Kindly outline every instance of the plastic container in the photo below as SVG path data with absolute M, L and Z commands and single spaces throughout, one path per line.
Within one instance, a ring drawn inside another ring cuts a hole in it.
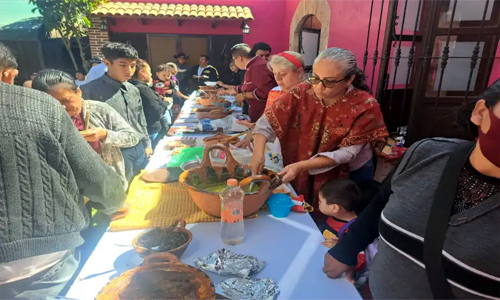
M 272 194 L 267 201 L 267 204 L 272 215 L 273 216 L 277 218 L 284 218 L 288 216 L 294 204 L 290 196 L 289 196 L 285 194 Z
M 246 193 L 238 186 L 238 181 L 235 179 L 229 179 L 227 182 L 227 187 L 220 193 L 221 205 L 221 238 L 224 243 L 230 245 L 236 245 L 241 243 L 244 237 L 243 202 Z

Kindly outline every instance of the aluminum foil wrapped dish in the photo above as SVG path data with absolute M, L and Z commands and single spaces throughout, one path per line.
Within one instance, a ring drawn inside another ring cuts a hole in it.
M 224 248 L 215 251 L 203 257 L 201 257 L 194 261 L 195 266 L 203 270 L 210 271 L 222 275 L 234 275 L 243 278 L 247 278 L 261 271 L 265 265 L 265 261 L 261 261 L 252 256 L 237 254 Z
M 231 299 L 236 300 L 271 300 L 276 299 L 280 292 L 277 285 L 275 284 L 273 280 L 268 278 L 264 279 L 254 279 L 234 278 L 233 278 L 222 281 L 220 284 L 221 289 L 225 295 Z

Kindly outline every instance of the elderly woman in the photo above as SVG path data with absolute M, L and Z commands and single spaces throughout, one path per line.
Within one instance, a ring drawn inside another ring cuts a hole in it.
M 74 79 L 68 74 L 62 71 L 49 69 L 41 72 L 37 75 L 33 81 L 33 88 L 40 91 L 48 93 L 62 104 L 82 136 L 95 151 L 100 154 L 106 164 L 115 170 L 120 176 L 126 191 L 128 184 L 125 174 L 125 170 L 124 163 L 120 148 L 125 147 L 132 147 L 138 144 L 139 140 L 137 134 L 119 114 L 110 105 L 98 101 L 84 100 L 81 98 L 82 92 L 75 84 Z
M 269 68 L 273 73 L 276 81 L 278 85 L 269 92 L 267 100 L 266 107 L 278 99 L 281 95 L 290 91 L 294 86 L 303 81 L 304 75 L 305 62 L 303 56 L 296 52 L 290 51 L 286 51 L 273 56 L 268 63 Z M 237 147 L 244 148 L 248 147 L 251 143 L 252 139 L 252 134 L 248 134 L 241 142 L 236 145 Z M 251 128 L 255 125 L 247 121 L 236 121 L 240 124 Z M 278 151 L 279 147 L 275 147 L 274 152 Z M 273 144 L 279 144 L 279 141 Z
M 331 179 L 349 177 L 349 171 L 358 168 L 371 161 L 372 155 L 371 143 L 381 141 L 388 135 L 378 103 L 368 91 L 364 75 L 359 69 L 354 55 L 351 51 L 339 48 L 328 48 L 317 57 L 313 66 L 313 75 L 308 82 L 296 85 L 267 108 L 262 118 L 258 121 L 254 130 L 254 151 L 250 165 L 253 173 L 260 173 L 264 165 L 264 150 L 267 142 L 273 142 L 277 137 L 280 141 L 285 168 L 280 174 L 284 182 L 291 182 L 297 192 L 305 196 L 307 201 L 315 205 L 318 191 L 322 184 Z M 356 157 L 356 163 L 351 162 Z

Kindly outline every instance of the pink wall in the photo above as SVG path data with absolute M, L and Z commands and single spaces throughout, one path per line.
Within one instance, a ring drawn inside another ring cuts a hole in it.
M 358 65 L 362 67 L 364 54 L 366 47 L 366 39 L 369 21 L 370 9 L 370 1 L 362 0 L 328 0 L 331 12 L 329 37 L 328 46 L 345 48 L 351 50 L 355 54 L 358 61 Z M 378 31 L 378 26 L 382 1 L 376 0 L 374 4 L 372 19 L 372 24 L 370 33 L 369 50 L 369 57 L 373 57 L 376 46 L 376 35 Z M 301 0 L 286 0 L 285 13 L 285 27 L 289 28 L 296 9 Z M 387 15 L 388 3 L 390 1 L 385 1 L 384 10 L 382 17 L 382 23 L 380 31 L 381 32 L 379 44 L 379 56 L 382 56 L 383 40 Z M 373 60 L 368 60 L 366 71 L 368 77 L 371 77 L 373 68 Z M 374 79 L 378 78 L 379 67 L 375 69 Z M 375 91 L 377 82 L 375 82 L 373 88 Z M 380 65 L 380 59 L 377 64 Z M 368 82 L 372 82 L 370 78 Z M 288 36 L 290 31 L 287 31 Z
M 270 44 L 273 49 L 273 53 L 281 52 L 288 49 L 288 29 L 284 30 L 283 26 L 284 22 L 284 18 L 285 0 L 255 0 L 251 1 L 245 0 L 177 0 L 175 1 L 163 0 L 150 1 L 146 0 L 126 0 L 131 2 L 180 3 L 214 5 L 218 5 L 249 6 L 254 16 L 255 21 L 249 21 L 250 30 L 250 34 L 244 35 L 244 42 L 250 45 L 262 41 Z M 174 19 L 148 19 L 146 25 L 142 25 L 139 19 L 131 18 L 116 18 L 116 25 L 110 25 L 110 31 L 127 32 L 162 33 L 169 34 L 200 34 L 235 35 L 242 34 L 240 26 L 242 22 L 238 20 L 230 21 L 218 21 L 216 29 L 211 28 L 212 21 L 192 20 L 184 21 L 180 28 Z M 282 34 L 285 30 L 286 34 Z
M 490 76 L 490 80 L 489 85 L 493 84 L 493 82 L 500 78 L 500 58 L 499 59 L 500 55 L 500 41 L 497 48 L 497 51 L 495 57 L 497 57 L 497 58 L 495 58 L 491 74 Z

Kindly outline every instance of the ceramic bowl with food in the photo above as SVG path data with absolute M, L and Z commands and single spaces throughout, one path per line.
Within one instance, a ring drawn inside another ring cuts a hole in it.
M 197 206 L 203 211 L 208 214 L 220 218 L 221 208 L 220 192 L 226 188 L 228 179 L 232 178 L 236 179 L 240 182 L 240 186 L 245 192 L 243 212 L 245 217 L 254 213 L 262 207 L 274 189 L 281 185 L 281 181 L 279 177 L 275 172 L 265 169 L 263 170 L 262 175 L 254 176 L 248 166 L 239 164 L 233 157 L 227 147 L 220 144 L 207 146 L 205 151 L 202 162 L 200 167 L 183 172 L 179 178 L 179 182 L 186 187 L 191 197 Z M 224 165 L 213 165 L 210 159 L 210 153 L 214 150 L 219 150 L 225 153 L 226 161 Z
M 218 133 L 214 135 L 203 139 L 204 144 L 208 146 L 208 145 L 221 144 L 226 145 L 230 144 L 233 145 L 237 144 L 240 140 L 241 139 L 237 136 L 230 136 L 223 133 Z
M 190 160 L 185 162 L 181 165 L 181 169 L 184 171 L 193 169 L 198 168 L 201 166 L 200 162 L 197 160 Z
M 110 281 L 100 292 L 95 299 L 100 300 L 151 299 L 215 299 L 215 288 L 211 279 L 202 271 L 191 266 L 184 264 L 175 256 L 169 253 L 154 253 L 145 257 L 143 264 L 137 267 L 123 273 L 118 277 Z
M 196 116 L 199 120 L 207 119 L 211 119 L 212 120 L 225 118 L 233 113 L 233 110 L 229 110 L 225 109 L 215 106 L 207 106 L 209 107 L 197 108 L 193 110 L 195 112 Z
M 160 252 L 170 253 L 180 258 L 192 240 L 192 233 L 185 228 L 186 224 L 185 220 L 179 220 L 169 227 L 158 227 L 147 230 L 140 234 L 133 240 L 132 244 L 138 254 L 143 257 L 149 254 Z

